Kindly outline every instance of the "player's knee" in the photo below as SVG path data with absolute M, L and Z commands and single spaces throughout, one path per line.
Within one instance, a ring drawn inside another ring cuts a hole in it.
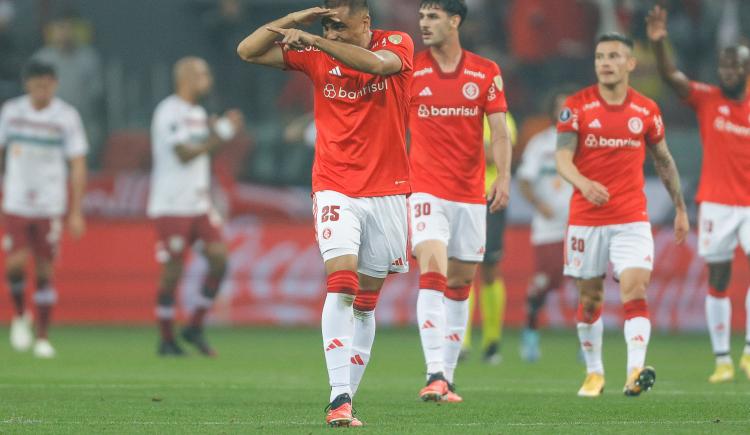
M 26 265 L 28 258 L 28 254 L 25 250 L 8 255 L 6 258 L 6 274 L 9 278 L 12 274 L 14 276 L 23 275 Z
M 182 264 L 174 261 L 169 261 L 171 262 L 166 263 L 162 272 L 160 283 L 161 291 L 173 293 L 176 288 L 182 273 Z
M 470 276 L 449 276 L 447 279 L 447 288 L 457 288 L 470 287 L 473 281 L 473 276 L 469 277 Z
M 355 312 L 365 313 L 374 311 L 377 305 L 378 299 L 379 301 L 380 290 L 368 291 L 361 290 L 357 292 L 353 305 Z
M 446 289 L 445 294 L 444 292 L 446 298 L 455 301 L 466 301 L 469 297 L 471 286 L 469 285 L 462 286 L 456 287 L 452 287 L 449 285 Z
M 715 297 L 719 297 L 721 298 L 726 297 L 726 292 L 731 276 L 731 262 L 726 262 L 722 263 L 712 263 L 708 265 L 709 273 L 709 294 Z
M 648 282 L 643 280 L 639 280 L 629 284 L 621 289 L 622 293 L 623 300 L 626 301 L 632 300 L 645 299 L 647 291 Z

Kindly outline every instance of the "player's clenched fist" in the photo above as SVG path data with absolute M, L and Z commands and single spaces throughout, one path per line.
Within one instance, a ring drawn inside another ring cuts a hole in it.
M 487 199 L 490 201 L 490 212 L 495 213 L 507 207 L 509 200 L 509 178 L 500 179 L 498 177 L 493 183 Z
M 601 206 L 605 204 L 609 201 L 609 192 L 605 186 L 597 182 L 588 179 L 580 189 L 582 194 L 588 201 L 597 206 Z
M 309 26 L 317 20 L 327 17 L 331 18 L 335 17 L 337 13 L 335 11 L 328 9 L 319 7 L 315 7 L 289 14 L 289 18 L 293 21 L 295 25 L 305 26 Z

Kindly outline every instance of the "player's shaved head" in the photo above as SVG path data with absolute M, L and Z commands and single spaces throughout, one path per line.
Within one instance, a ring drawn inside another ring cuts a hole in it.
M 601 35 L 597 38 L 596 45 L 606 42 L 618 42 L 623 44 L 631 51 L 633 50 L 635 45 L 633 39 L 630 38 L 620 33 L 616 32 L 610 32 Z
M 736 45 L 725 48 L 720 52 L 718 70 L 720 88 L 727 97 L 734 99 L 743 99 L 747 88 L 747 78 L 750 71 L 750 50 L 747 46 L 741 45 Z
M 191 100 L 201 98 L 210 92 L 213 82 L 213 78 L 209 67 L 206 61 L 198 57 L 190 56 L 179 59 L 175 64 L 173 70 L 173 76 L 176 89 L 178 93 L 187 97 Z

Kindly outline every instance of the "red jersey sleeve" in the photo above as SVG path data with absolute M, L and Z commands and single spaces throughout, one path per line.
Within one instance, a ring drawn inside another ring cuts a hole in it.
M 493 61 L 489 70 L 489 76 L 492 77 L 492 82 L 488 90 L 487 96 L 484 109 L 486 114 L 491 114 L 501 112 L 507 112 L 508 110 L 506 98 L 504 90 L 504 83 L 500 69 Z
M 558 133 L 579 133 L 579 124 L 578 119 L 580 110 L 574 97 L 568 97 L 560 113 L 557 124 L 557 129 Z
M 400 32 L 388 32 L 376 49 L 373 51 L 389 50 L 398 56 L 402 63 L 402 67 L 401 72 L 411 71 L 413 68 L 414 44 L 411 38 L 408 34 Z
M 665 138 L 665 130 L 661 110 L 655 103 L 652 108 L 652 112 L 649 117 L 647 124 L 648 128 L 645 135 L 646 143 L 652 146 L 657 144 Z
M 705 83 L 694 81 L 690 81 L 690 91 L 688 95 L 684 100 L 690 107 L 694 109 L 698 109 L 708 97 L 709 99 L 715 91 L 715 87 L 712 86 Z
M 310 48 L 303 50 L 283 50 L 283 57 L 287 69 L 302 72 L 310 76 L 311 67 L 314 63 L 314 58 L 322 52 L 317 49 Z

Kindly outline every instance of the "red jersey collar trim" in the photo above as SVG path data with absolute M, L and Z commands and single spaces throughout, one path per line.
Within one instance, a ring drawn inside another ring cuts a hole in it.
M 458 77 L 464 69 L 464 65 L 466 57 L 466 52 L 462 48 L 461 53 L 461 57 L 455 71 L 448 73 L 444 72 L 441 68 L 439 64 L 432 54 L 432 53 L 428 48 L 427 53 L 433 65 L 438 76 L 443 79 L 454 79 Z
M 597 98 L 604 107 L 609 110 L 614 111 L 622 111 L 628 106 L 632 99 L 633 91 L 632 87 L 628 87 L 627 92 L 625 99 L 622 103 L 618 105 L 614 105 L 607 103 L 601 95 L 598 85 L 594 85 L 594 91 Z

